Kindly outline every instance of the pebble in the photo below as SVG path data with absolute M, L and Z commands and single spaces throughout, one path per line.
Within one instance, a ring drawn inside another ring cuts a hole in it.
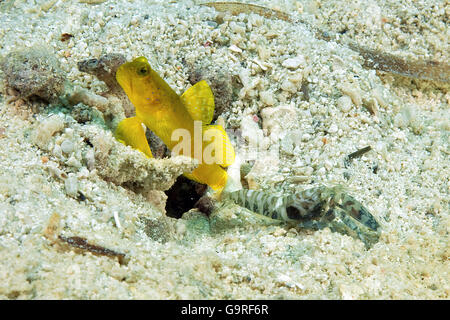
M 101 30 L 101 26 L 97 23 L 95 23 L 93 27 L 93 28 L 95 32 L 99 32 Z
M 426 159 L 423 164 L 423 169 L 425 170 L 429 170 L 433 168 L 434 167 L 434 163 L 433 159 Z
M 273 233 L 274 236 L 277 237 L 283 236 L 286 235 L 287 231 L 285 229 L 281 228 L 277 228 Z
M 213 28 L 215 28 L 219 25 L 214 21 L 206 21 L 207 25 Z
M 325 167 L 321 167 L 317 172 L 318 175 L 323 175 L 327 172 L 326 171 Z
M 71 140 L 65 139 L 61 144 L 61 149 L 64 153 L 69 154 L 74 150 L 74 144 Z
M 290 155 L 294 155 L 294 149 L 297 143 L 300 139 L 301 132 L 297 131 L 292 131 L 287 134 L 281 139 L 280 144 L 281 150 Z
M 55 143 L 52 153 L 53 155 L 58 158 L 62 158 L 62 150 L 60 145 L 56 144 Z
M 338 130 L 338 129 L 337 125 L 333 123 L 328 129 L 328 132 L 334 134 L 332 133 L 336 133 Z
M 315 170 L 311 167 L 302 167 L 298 168 L 295 168 L 294 171 L 296 175 L 307 176 L 307 177 L 311 176 L 314 171 Z
M 283 81 L 281 85 L 281 89 L 288 92 L 292 93 L 296 93 L 297 92 L 297 88 L 292 82 L 287 79 Z
M 275 104 L 275 101 L 273 95 L 270 91 L 264 91 L 260 93 L 260 97 L 261 101 L 262 102 L 266 105 L 271 106 Z
M 344 95 L 346 95 L 351 98 L 352 102 L 357 106 L 359 107 L 362 105 L 362 101 L 361 92 L 359 88 L 351 84 L 346 83 L 344 84 L 340 84 L 338 87 Z
M 311 138 L 312 138 L 310 134 L 306 133 L 302 135 L 301 140 L 304 142 L 311 140 Z
M 291 81 L 292 83 L 297 85 L 302 83 L 303 78 L 303 74 L 301 72 L 297 72 L 297 73 L 290 75 L 288 79 L 289 79 L 290 83 Z
M 235 45 L 231 45 L 228 49 L 233 52 L 238 53 L 242 53 L 242 49 L 241 49 Z
M 72 197 L 76 197 L 78 193 L 78 180 L 76 176 L 72 173 L 70 173 L 68 177 L 65 181 L 65 188 L 67 195 L 71 196 Z
M 240 126 L 242 138 L 245 139 L 252 148 L 258 149 L 261 145 L 263 137 L 263 132 L 259 127 L 257 123 L 249 116 L 247 116 L 242 119 L 241 124 L 241 128 Z
M 33 142 L 41 148 L 45 150 L 48 146 L 50 139 L 56 132 L 61 131 L 64 127 L 64 122 L 59 116 L 53 115 L 52 116 L 42 121 L 38 127 L 35 130 L 32 137 Z
M 296 175 L 297 176 L 292 176 L 291 181 L 291 182 L 295 183 L 306 182 L 310 180 L 310 176 Z
M 267 65 L 256 59 L 254 59 L 251 61 L 255 63 L 251 66 L 253 66 L 255 65 L 260 66 L 258 67 L 262 69 L 260 70 L 267 71 L 268 67 Z
M 93 149 L 89 149 L 86 153 L 85 156 L 86 164 L 88 169 L 91 171 L 95 168 L 95 154 Z
M 139 23 L 139 16 L 136 15 L 132 17 L 130 21 L 131 24 L 134 25 L 138 25 Z
M 350 284 L 351 285 L 345 285 L 343 284 L 339 286 L 339 291 L 343 300 L 354 300 L 359 299 L 359 296 L 363 294 L 364 290 L 360 287 L 358 285 L 354 285 Z
M 382 89 L 376 88 L 372 91 L 372 96 L 375 98 L 379 105 L 380 106 L 384 108 L 387 108 L 388 105 L 387 104 L 383 97 L 381 90 Z
M 298 125 L 297 114 L 297 109 L 292 105 L 279 105 L 276 107 L 267 107 L 261 110 L 261 113 L 263 129 L 270 133 L 271 139 L 278 139 L 283 131 L 289 128 L 294 128 Z
M 300 56 L 302 55 L 296 57 L 287 59 L 282 62 L 282 66 L 286 68 L 292 69 L 296 69 L 300 67 L 301 66 L 305 66 L 306 61 L 305 60 L 304 56 Z
M 263 61 L 265 61 L 269 59 L 271 55 L 271 50 L 265 46 L 258 46 L 257 49 L 259 58 Z
M 67 164 L 65 165 L 71 166 L 77 168 L 81 168 L 82 166 L 81 162 L 73 155 L 65 162 Z
M 337 99 L 337 105 L 340 109 L 342 112 L 346 113 L 350 111 L 352 107 L 352 101 L 350 97 L 346 95 L 345 95 Z
M 79 171 L 77 175 L 77 177 L 83 179 L 88 178 L 90 173 L 88 169 L 87 168 L 83 166 Z
M 57 178 L 63 180 L 67 178 L 67 174 L 65 172 L 58 168 L 56 163 L 50 161 L 47 163 L 47 167 L 52 176 Z
M 285 180 L 285 177 L 283 175 L 279 174 L 275 175 L 273 175 L 270 180 L 272 181 L 270 182 L 276 183 L 281 182 Z
M 233 21 L 230 23 L 230 27 L 233 32 L 238 34 L 245 35 L 245 31 L 246 31 L 245 25 L 241 25 Z
M 377 117 L 378 117 L 378 109 L 379 111 L 378 103 L 376 99 L 372 97 L 366 101 L 362 101 L 365 102 L 363 105 L 371 114 Z
M 324 163 L 325 168 L 329 171 L 333 168 L 333 164 L 330 160 L 326 160 Z

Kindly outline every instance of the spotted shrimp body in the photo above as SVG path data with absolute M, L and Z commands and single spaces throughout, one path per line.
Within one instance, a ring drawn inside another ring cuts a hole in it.
M 288 195 L 282 196 L 278 196 L 261 191 L 243 189 L 229 193 L 225 195 L 237 204 L 257 213 L 261 214 L 270 218 L 296 224 L 298 227 L 308 229 L 317 230 L 329 227 L 331 231 L 346 234 L 363 241 L 366 247 L 370 247 L 378 241 L 380 232 L 380 225 L 365 207 L 350 195 L 346 194 L 340 186 L 333 187 L 319 186 Z

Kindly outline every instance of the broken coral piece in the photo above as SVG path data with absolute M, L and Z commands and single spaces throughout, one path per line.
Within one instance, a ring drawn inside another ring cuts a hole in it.
M 196 168 L 199 163 L 194 159 L 182 156 L 162 159 L 147 158 L 143 153 L 122 144 L 115 139 L 110 132 L 89 124 L 81 134 L 87 138 L 94 147 L 95 159 L 95 167 L 99 175 L 104 179 L 112 182 L 118 185 L 124 185 L 130 187 L 135 191 L 140 192 L 151 190 L 167 190 L 172 186 L 176 178 L 182 174 L 190 172 Z
M 0 67 L 5 74 L 6 86 L 16 91 L 19 97 L 27 99 L 33 97 L 38 97 L 46 101 L 53 102 L 64 92 L 64 88 L 65 76 L 61 70 L 59 62 L 53 53 L 47 48 L 43 46 L 35 46 L 33 47 L 11 52 L 0 62 Z
M 127 187 L 132 190 L 146 195 L 151 190 L 167 190 L 172 186 L 178 176 L 192 171 L 197 167 L 198 161 L 189 157 L 179 156 L 161 159 L 148 158 L 142 153 L 117 141 L 113 136 L 111 132 L 95 124 L 89 124 L 81 126 L 76 124 L 65 130 L 71 133 L 72 140 L 62 139 L 57 133 L 62 131 L 67 124 L 61 116 L 54 114 L 39 120 L 30 136 L 30 140 L 41 149 L 49 152 L 57 147 L 58 152 L 53 151 L 53 155 L 69 166 L 80 168 L 82 162 L 90 171 L 95 170 L 100 177 L 117 185 Z M 57 164 L 50 165 L 54 163 L 49 160 L 47 166 L 54 176 L 60 177 L 66 180 L 67 176 L 62 176 L 57 168 Z M 71 196 L 77 197 L 76 188 L 72 187 L 76 183 L 68 181 L 66 188 Z M 68 152 L 70 148 L 71 157 L 62 157 L 63 153 L 61 146 Z M 56 139 L 62 140 L 61 145 L 56 144 Z M 71 141 L 85 141 L 77 144 Z M 73 161 L 78 162 L 76 166 L 72 165 Z
M 57 115 L 52 115 L 48 117 L 37 123 L 38 124 L 34 130 L 31 135 L 31 141 L 35 144 L 40 148 L 44 150 L 48 150 L 50 140 L 54 134 L 58 132 L 63 130 L 65 126 L 64 120 Z

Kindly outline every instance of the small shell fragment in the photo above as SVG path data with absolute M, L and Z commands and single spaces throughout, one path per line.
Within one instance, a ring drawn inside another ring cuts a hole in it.
M 257 59 L 253 59 L 252 62 L 253 62 L 259 66 L 263 71 L 267 71 L 268 69 L 268 67 L 264 64 L 258 60 Z
M 300 67 L 301 66 L 305 66 L 306 62 L 304 56 L 300 56 L 302 55 L 296 57 L 287 59 L 282 62 L 282 66 L 286 68 L 292 69 L 296 69 Z
M 238 53 L 242 53 L 242 49 L 241 49 L 235 45 L 231 45 L 228 49 L 233 52 Z
M 65 180 L 67 178 L 67 174 L 62 170 L 58 168 L 56 163 L 51 161 L 50 161 L 48 162 L 47 162 L 46 166 L 53 177 L 57 178 L 61 180 Z
M 72 197 L 76 197 L 78 193 L 78 180 L 76 176 L 71 173 L 67 179 L 65 181 L 65 188 L 67 195 L 71 196 Z
M 358 107 L 360 107 L 362 104 L 362 99 L 361 95 L 360 90 L 359 88 L 352 87 L 350 84 L 346 83 L 347 84 L 342 84 L 338 86 L 338 89 L 341 90 L 342 93 L 350 97 L 354 104 Z
M 60 231 L 60 222 L 61 218 L 59 214 L 57 213 L 53 213 L 49 219 L 48 223 L 43 232 L 43 235 L 48 239 L 54 243 L 57 239 L 58 235 Z

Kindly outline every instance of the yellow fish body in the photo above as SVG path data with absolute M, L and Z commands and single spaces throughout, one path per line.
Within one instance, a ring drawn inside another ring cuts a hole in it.
M 197 83 L 180 96 L 152 69 L 145 57 L 139 57 L 131 62 L 125 63 L 118 68 L 116 75 L 117 80 L 135 107 L 136 111 L 136 117 L 124 119 L 118 126 L 115 133 L 116 138 L 123 143 L 131 146 L 141 151 L 149 157 L 153 157 L 145 136 L 145 130 L 142 126 L 142 123 L 156 134 L 167 146 L 171 150 L 177 147 L 178 139 L 172 139 L 176 129 L 181 129 L 181 133 L 190 133 L 186 137 L 190 139 L 188 147 L 183 149 L 183 153 L 199 160 L 199 166 L 193 171 L 185 176 L 198 182 L 206 184 L 215 190 L 221 191 L 227 183 L 227 172 L 222 168 L 232 164 L 235 156 L 234 150 L 224 129 L 219 125 L 209 125 L 212 120 L 214 109 L 214 96 L 209 86 L 204 80 Z M 209 139 L 213 145 L 214 149 L 212 154 L 223 160 L 214 162 L 203 161 L 203 153 Z M 198 121 L 195 125 L 194 121 Z

